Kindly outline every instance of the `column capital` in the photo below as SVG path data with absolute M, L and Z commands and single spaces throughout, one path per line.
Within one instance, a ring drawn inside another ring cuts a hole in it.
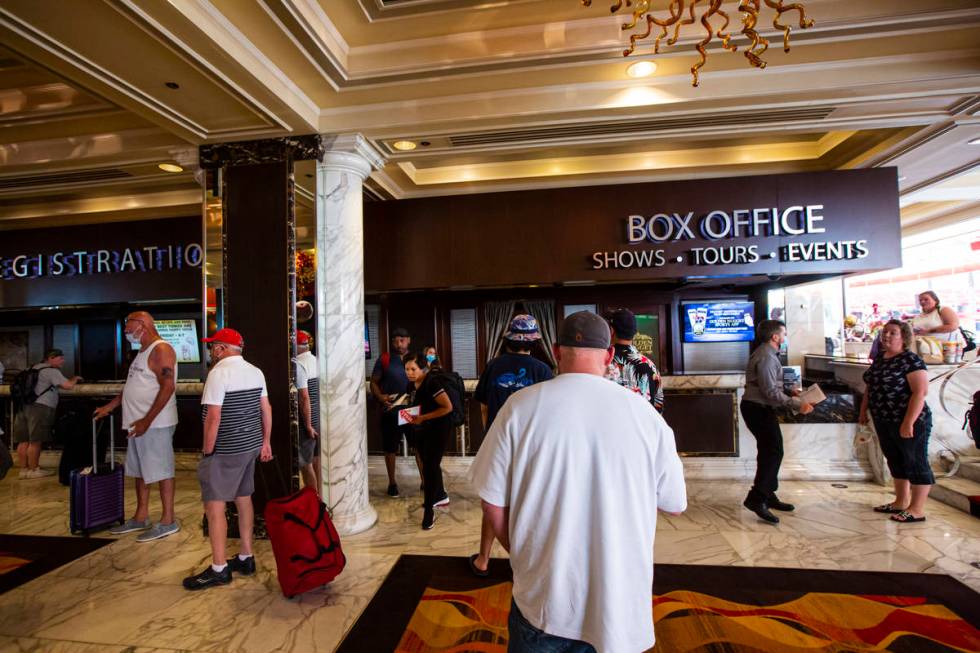
M 385 162 L 384 155 L 361 134 L 324 134 L 322 138 L 324 152 L 322 160 L 318 162 L 317 167 L 324 169 L 342 169 L 356 173 L 363 179 L 367 178 L 372 170 L 382 168 Z

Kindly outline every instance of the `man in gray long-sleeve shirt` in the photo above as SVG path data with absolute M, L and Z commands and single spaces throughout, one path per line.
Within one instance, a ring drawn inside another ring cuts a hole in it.
M 777 354 L 781 344 L 787 340 L 785 323 L 775 320 L 767 320 L 760 323 L 758 330 L 758 345 L 751 355 L 746 368 L 746 386 L 740 409 L 746 424 L 757 441 L 757 470 L 753 485 L 743 505 L 767 522 L 776 524 L 780 521 L 769 509 L 792 511 L 795 506 L 780 501 L 776 495 L 779 469 L 783 455 L 783 443 L 775 408 L 785 406 L 794 408 L 804 415 L 813 411 L 813 406 L 796 398 L 800 390 L 794 390 L 794 396 L 787 395 L 783 388 L 783 370 Z

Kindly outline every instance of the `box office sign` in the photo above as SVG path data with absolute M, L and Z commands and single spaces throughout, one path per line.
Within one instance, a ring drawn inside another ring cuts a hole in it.
M 726 178 L 716 178 L 440 197 L 372 203 L 365 206 L 366 287 L 373 291 L 600 281 L 633 281 L 755 275 L 822 275 L 881 270 L 901 266 L 901 231 L 896 168 L 879 168 Z M 415 251 L 438 252 L 440 256 L 411 256 Z
M 0 307 L 28 307 L 164 300 L 199 299 L 201 292 L 201 277 L 204 261 L 199 218 L 168 219 L 0 232 Z

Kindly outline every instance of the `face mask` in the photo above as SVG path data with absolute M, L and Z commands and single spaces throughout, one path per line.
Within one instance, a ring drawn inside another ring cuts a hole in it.
M 431 364 L 432 363 L 436 360 L 436 355 L 434 354 L 427 354 L 425 358 L 427 362 Z
M 133 345 L 139 345 L 141 340 L 141 335 L 134 332 L 126 332 L 125 335 L 126 339 Z

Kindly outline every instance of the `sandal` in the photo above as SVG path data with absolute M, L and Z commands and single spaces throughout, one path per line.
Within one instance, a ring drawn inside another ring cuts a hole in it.
M 907 511 L 903 510 L 889 518 L 893 521 L 903 523 L 907 523 L 922 522 L 926 521 L 926 517 L 916 517 Z
M 479 557 L 479 554 L 472 554 L 468 560 L 470 569 L 473 574 L 478 577 L 484 578 L 489 576 L 489 567 L 485 570 L 480 570 L 475 564 L 476 559 Z
M 899 514 L 905 510 L 903 509 L 894 507 L 891 503 L 874 507 L 873 511 L 877 513 Z

